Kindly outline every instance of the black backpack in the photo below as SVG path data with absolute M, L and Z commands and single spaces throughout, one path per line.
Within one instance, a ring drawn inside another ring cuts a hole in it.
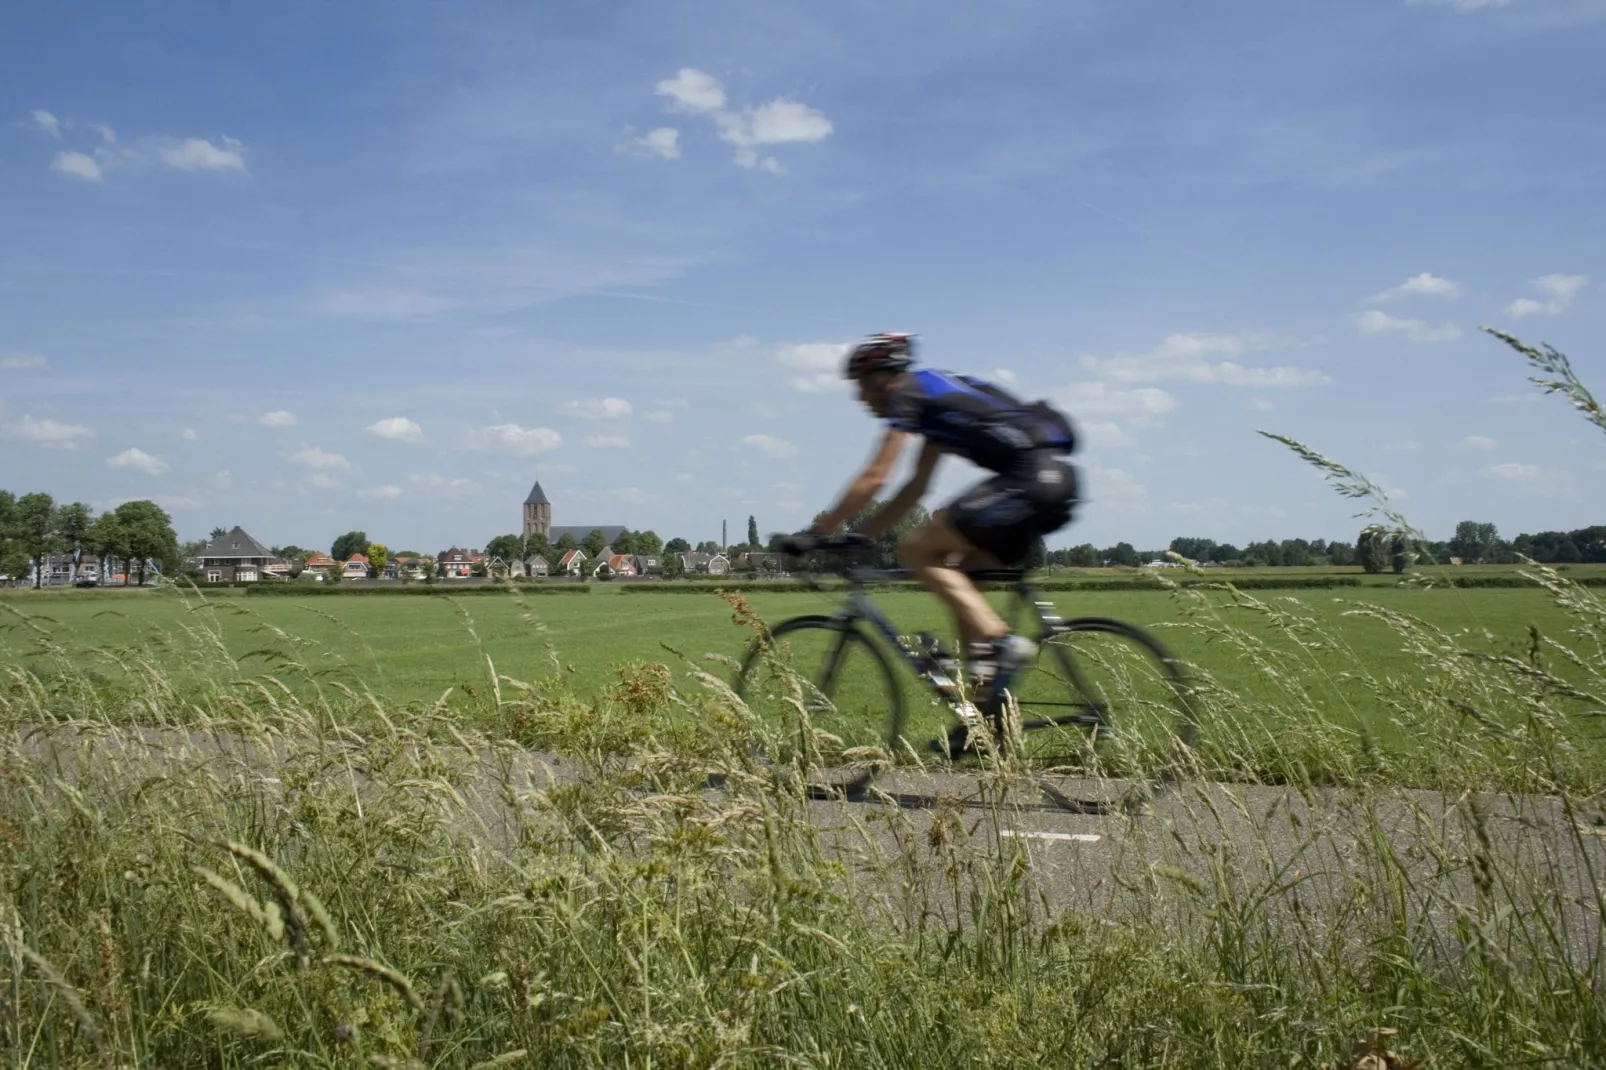
M 1079 444 L 1075 431 L 1066 416 L 1045 400 L 1040 399 L 1023 406 L 1030 421 L 1033 436 L 1039 448 L 1062 454 L 1070 454 L 1075 452 Z

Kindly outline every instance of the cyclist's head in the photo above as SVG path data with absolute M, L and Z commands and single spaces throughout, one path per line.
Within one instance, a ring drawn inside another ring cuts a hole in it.
M 860 400 L 879 416 L 883 414 L 886 390 L 892 381 L 903 374 L 913 363 L 913 336 L 905 333 L 883 333 L 870 336 L 851 349 L 844 363 L 844 377 L 858 383 Z

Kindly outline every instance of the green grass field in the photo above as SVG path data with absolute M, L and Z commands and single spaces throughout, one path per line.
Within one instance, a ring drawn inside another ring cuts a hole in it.
M 715 594 L 625 596 L 605 587 L 590 595 L 573 597 L 390 597 L 254 598 L 219 591 L 202 598 L 159 592 L 0 599 L 0 665 L 25 665 L 48 681 L 83 673 L 104 694 L 138 682 L 137 655 L 143 651 L 181 696 L 227 690 L 232 679 L 273 676 L 304 694 L 323 678 L 370 690 L 389 705 L 419 709 L 449 694 L 448 707 L 463 720 L 482 721 L 495 713 L 490 665 L 501 675 L 532 682 L 555 674 L 548 641 L 571 691 L 584 696 L 618 679 L 616 669 L 633 662 L 662 662 L 682 671 L 673 649 L 728 680 L 731 669 L 703 655 L 738 656 L 753 633 L 733 621 L 731 607 Z M 1050 596 L 1063 616 L 1110 616 L 1147 628 L 1234 697 L 1235 737 L 1299 733 L 1322 721 L 1342 732 L 1362 731 L 1379 746 L 1396 751 L 1419 749 L 1412 708 L 1437 668 L 1385 621 L 1358 612 L 1366 607 L 1413 616 L 1456 637 L 1464 651 L 1525 657 L 1534 637 L 1564 637 L 1573 623 L 1543 589 L 1379 589 L 1254 591 L 1254 605 L 1235 605 L 1221 592 L 1175 595 L 1160 591 L 1055 592 Z M 886 592 L 875 599 L 906 635 L 926 629 L 946 637 L 944 614 L 924 593 Z M 767 621 L 834 611 L 840 599 L 821 593 L 753 593 L 749 604 Z M 925 739 L 940 731 L 949 717 L 900 667 L 912 738 Z M 867 690 L 858 696 L 866 710 L 884 709 Z M 1206 722 L 1201 729 L 1219 739 L 1227 727 Z

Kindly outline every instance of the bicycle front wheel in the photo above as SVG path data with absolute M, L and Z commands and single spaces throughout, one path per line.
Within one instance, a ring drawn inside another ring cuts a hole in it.
M 1059 624 L 1039 638 L 1040 650 L 1035 664 L 1017 677 L 1017 686 L 1011 689 L 1021 713 L 1021 744 L 1027 756 L 1064 773 L 1131 780 L 1157 786 L 1177 781 L 1190 766 L 1197 735 L 1196 699 L 1179 662 L 1160 641 L 1138 627 L 1110 618 L 1078 618 Z
M 733 688 L 755 717 L 754 731 L 762 752 L 772 762 L 797 768 L 813 793 L 852 798 L 861 795 L 879 770 L 892 763 L 901 736 L 903 716 L 902 695 L 892 667 L 884 653 L 850 621 L 810 615 L 783 622 L 749 648 Z

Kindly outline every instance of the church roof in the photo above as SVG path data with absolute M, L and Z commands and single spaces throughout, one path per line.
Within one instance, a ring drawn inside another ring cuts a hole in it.
M 525 500 L 524 504 L 529 505 L 551 504 L 549 500 L 542 489 L 540 484 L 537 480 Z

